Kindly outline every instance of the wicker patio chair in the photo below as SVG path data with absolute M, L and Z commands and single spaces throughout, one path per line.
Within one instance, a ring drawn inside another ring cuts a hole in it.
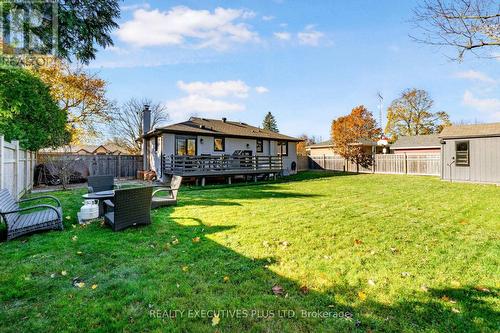
M 146 225 L 151 223 L 150 214 L 151 209 L 152 187 L 138 187 L 140 188 L 119 189 L 115 191 L 115 195 L 113 201 L 109 200 L 104 200 L 104 214 L 105 222 L 110 225 L 113 231 L 118 231 L 131 226 L 140 225 Z
M 88 193 L 98 192 L 105 191 L 113 190 L 115 188 L 114 181 L 114 177 L 111 175 L 103 175 L 101 176 L 89 176 L 88 179 Z
M 63 230 L 62 216 L 63 216 L 61 204 L 59 200 L 52 196 L 45 195 L 17 201 L 14 199 L 7 189 L 0 189 L 0 214 L 7 226 L 7 241 L 20 236 L 38 231 L 47 230 Z M 55 206 L 44 204 L 40 204 L 24 208 L 20 208 L 19 204 L 39 199 L 52 199 L 58 204 Z M 28 212 L 34 210 L 34 212 Z
M 177 205 L 177 194 L 182 182 L 182 177 L 180 176 L 174 175 L 171 180 L 170 186 L 158 186 L 159 188 L 153 191 L 152 196 L 152 203 L 151 207 L 154 209 L 165 206 Z M 167 196 L 158 196 L 157 194 L 164 192 L 169 192 Z

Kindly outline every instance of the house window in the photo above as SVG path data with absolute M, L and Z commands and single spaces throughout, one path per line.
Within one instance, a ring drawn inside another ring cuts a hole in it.
M 456 165 L 459 166 L 468 166 L 470 165 L 469 156 L 470 156 L 469 149 L 469 141 L 460 141 L 456 142 Z
M 288 156 L 288 142 L 284 141 L 280 141 L 282 142 L 278 142 L 278 155 L 283 156 Z
M 256 142 L 256 152 L 261 153 L 263 152 L 263 139 L 257 139 Z
M 183 156 L 195 156 L 196 154 L 196 144 L 197 140 L 196 137 L 180 136 L 176 136 L 176 155 Z
M 218 137 L 214 138 L 214 151 L 218 151 L 221 152 L 225 151 L 225 138 L 216 138 Z

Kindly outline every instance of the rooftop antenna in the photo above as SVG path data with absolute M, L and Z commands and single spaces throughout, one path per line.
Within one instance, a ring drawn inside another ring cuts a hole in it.
M 383 102 L 383 97 L 380 91 L 377 92 L 377 97 L 379 101 L 379 125 L 382 129 L 383 133 L 384 131 L 382 114 Z

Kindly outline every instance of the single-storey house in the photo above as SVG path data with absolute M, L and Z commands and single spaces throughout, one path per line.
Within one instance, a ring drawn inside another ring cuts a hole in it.
M 441 139 L 441 165 L 442 169 L 441 176 L 443 180 L 458 181 L 464 181 L 486 183 L 495 183 L 500 184 L 500 123 L 490 123 L 488 124 L 461 125 L 445 127 L 439 136 Z
M 434 134 L 430 135 L 404 136 L 399 137 L 390 147 L 391 153 L 398 154 L 439 154 L 441 149 L 440 139 L 438 134 Z
M 325 141 L 310 145 L 306 147 L 306 150 L 309 156 L 322 156 L 324 155 L 329 156 L 335 155 L 334 149 L 334 145 L 331 140 Z M 360 145 L 363 147 L 363 151 L 368 154 L 383 153 L 384 145 L 378 145 L 377 142 L 367 139 L 362 139 L 355 145 Z
M 230 121 L 225 118 L 219 119 L 211 119 L 192 117 L 187 121 L 149 130 L 149 110 L 144 110 L 144 137 L 143 147 L 144 161 L 144 170 L 154 170 L 158 176 L 162 178 L 175 174 L 200 178 L 204 185 L 205 177 L 216 176 L 224 176 L 231 182 L 231 176 L 242 175 L 249 175 L 255 178 L 260 175 L 293 174 L 297 172 L 297 163 L 296 144 L 302 140 L 293 137 L 256 127 L 242 122 Z

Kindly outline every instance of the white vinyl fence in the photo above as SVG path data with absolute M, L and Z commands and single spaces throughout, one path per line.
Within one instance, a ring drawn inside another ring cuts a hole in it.
M 309 169 L 318 169 L 350 172 L 373 173 L 396 174 L 429 175 L 440 176 L 441 168 L 440 154 L 378 154 L 374 155 L 373 163 L 370 167 L 366 168 L 357 165 L 337 155 L 309 156 Z
M 18 141 L 7 142 L 1 134 L 0 137 L 0 188 L 6 188 L 18 199 L 33 187 L 33 174 L 36 161 L 35 153 L 21 149 Z

